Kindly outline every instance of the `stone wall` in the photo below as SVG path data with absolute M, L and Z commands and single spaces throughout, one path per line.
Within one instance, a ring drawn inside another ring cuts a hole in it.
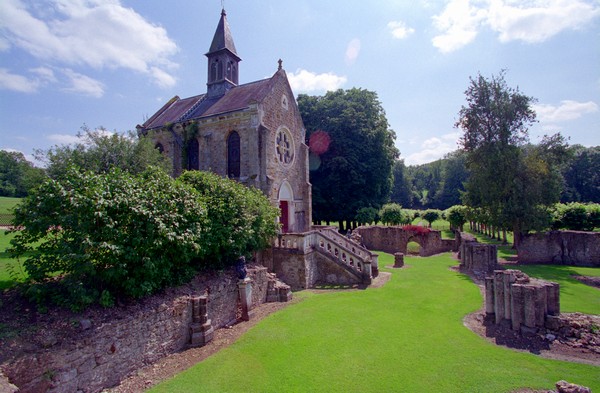
M 460 267 L 461 272 L 469 273 L 482 278 L 487 274 L 489 274 L 499 267 L 497 257 L 497 246 L 495 245 L 478 243 L 473 235 L 462 232 L 456 232 L 456 240 L 459 245 L 458 250 L 458 258 L 461 260 Z
M 355 230 L 361 237 L 362 242 L 365 247 L 371 250 L 378 250 L 393 254 L 399 252 L 406 254 L 408 243 L 413 241 L 418 243 L 421 247 L 419 256 L 429 256 L 448 251 L 456 250 L 456 242 L 452 239 L 441 239 L 441 231 L 431 230 L 427 233 L 421 234 L 411 230 L 406 230 L 400 226 L 365 226 L 359 227 Z
M 181 287 L 166 290 L 163 294 L 153 296 L 126 307 L 119 307 L 103 313 L 93 310 L 73 317 L 74 324 L 62 328 L 39 326 L 39 330 L 26 345 L 25 352 L 10 354 L 4 353 L 0 371 L 23 392 L 96 392 L 119 383 L 121 379 L 140 367 L 154 362 L 167 355 L 187 347 L 190 340 L 190 325 L 192 321 L 192 298 L 206 294 L 208 298 L 207 313 L 215 329 L 236 321 L 238 309 L 238 279 L 233 269 L 221 274 L 206 274 Z M 257 266 L 248 269 L 248 277 L 252 279 L 251 308 L 266 301 L 269 284 L 273 279 L 265 267 Z
M 531 264 L 555 264 L 600 267 L 600 232 L 562 231 L 552 231 L 544 233 L 524 235 L 518 248 L 518 258 L 520 263 Z

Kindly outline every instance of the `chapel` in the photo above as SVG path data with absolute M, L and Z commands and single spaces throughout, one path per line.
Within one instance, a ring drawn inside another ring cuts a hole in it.
M 372 253 L 361 245 L 339 234 L 334 227 L 312 227 L 311 185 L 309 181 L 309 149 L 305 142 L 306 133 L 300 113 L 281 60 L 275 73 L 269 78 L 239 85 L 239 66 L 241 59 L 237 52 L 224 9 L 207 54 L 207 88 L 205 93 L 186 98 L 174 97 L 141 125 L 137 125 L 138 135 L 148 135 L 160 151 L 171 159 L 173 164 L 173 176 L 178 176 L 185 170 L 200 170 L 209 171 L 261 190 L 280 211 L 281 232 L 270 248 L 256 253 L 256 260 L 295 290 L 313 287 L 319 283 L 342 285 L 362 285 L 370 283 L 373 276 L 377 274 L 377 254 Z
M 207 92 L 186 98 L 173 97 L 143 124 L 136 127 L 139 135 L 147 135 L 154 141 L 156 148 L 173 160 L 173 176 L 178 176 L 184 170 L 199 170 L 210 171 L 235 180 L 245 185 L 259 188 L 274 205 L 280 208 L 280 224 L 283 233 L 309 231 L 311 224 L 311 189 L 308 166 L 308 148 L 305 142 L 305 131 L 298 107 L 281 60 L 275 73 L 269 78 L 243 84 L 239 84 L 239 65 L 241 61 L 235 47 L 225 10 L 223 10 L 207 54 Z

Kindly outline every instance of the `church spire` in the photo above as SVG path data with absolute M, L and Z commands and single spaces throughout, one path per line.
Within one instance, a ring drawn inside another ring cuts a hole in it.
M 222 9 L 221 16 L 214 35 L 209 51 L 206 55 L 208 58 L 208 80 L 207 84 L 209 97 L 214 97 L 222 95 L 228 90 L 238 84 L 238 65 L 241 59 L 237 54 L 233 39 L 226 16 L 226 11 Z

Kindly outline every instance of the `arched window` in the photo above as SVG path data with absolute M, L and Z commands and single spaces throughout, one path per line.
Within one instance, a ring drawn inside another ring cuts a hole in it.
M 218 60 L 219 59 L 215 59 L 213 63 L 211 65 L 211 69 L 210 82 L 214 82 L 217 78 Z
M 194 138 L 194 139 L 190 140 L 187 149 L 187 170 L 200 170 L 199 163 L 199 145 L 198 140 Z
M 218 80 L 222 80 L 223 78 L 224 69 L 223 71 L 223 65 L 219 63 L 217 63 L 218 65 Z
M 232 131 L 227 140 L 227 176 L 231 178 L 240 178 L 240 136 L 236 131 Z
M 164 153 L 164 146 L 159 142 L 158 141 L 155 145 L 155 149 L 157 149 L 161 154 Z
M 232 67 L 232 62 L 230 61 L 228 61 L 227 64 L 226 76 L 230 81 L 233 80 Z

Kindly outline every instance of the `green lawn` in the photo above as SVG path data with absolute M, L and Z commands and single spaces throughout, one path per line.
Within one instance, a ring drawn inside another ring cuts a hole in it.
M 573 278 L 572 275 L 595 276 L 600 276 L 600 268 L 582 267 L 555 265 L 521 265 L 514 267 L 524 272 L 530 276 L 560 283 L 560 298 L 561 312 L 581 312 L 591 314 L 600 314 L 600 290 L 584 284 Z
M 20 203 L 21 199 L 22 198 L 1 197 L 0 198 L 0 214 L 3 214 L 12 213 L 12 211 L 15 206 Z
M 10 258 L 5 250 L 9 245 L 10 239 L 14 237 L 14 233 L 7 234 L 6 230 L 0 228 L 0 290 L 8 288 L 12 286 L 17 282 L 23 281 L 26 277 L 21 265 L 17 260 Z
M 393 273 L 391 280 L 383 288 L 302 296 L 304 300 L 264 319 L 231 346 L 150 391 L 155 392 L 484 392 L 509 392 L 518 388 L 551 389 L 558 380 L 565 379 L 600 391 L 600 367 L 545 359 L 529 353 L 524 353 L 493 345 L 464 327 L 462 321 L 464 315 L 480 308 L 483 300 L 478 288 L 465 276 L 447 268 L 458 263 L 447 254 L 426 258 L 406 257 L 407 269 L 382 269 Z M 393 265 L 393 256 L 381 253 L 379 266 Z

